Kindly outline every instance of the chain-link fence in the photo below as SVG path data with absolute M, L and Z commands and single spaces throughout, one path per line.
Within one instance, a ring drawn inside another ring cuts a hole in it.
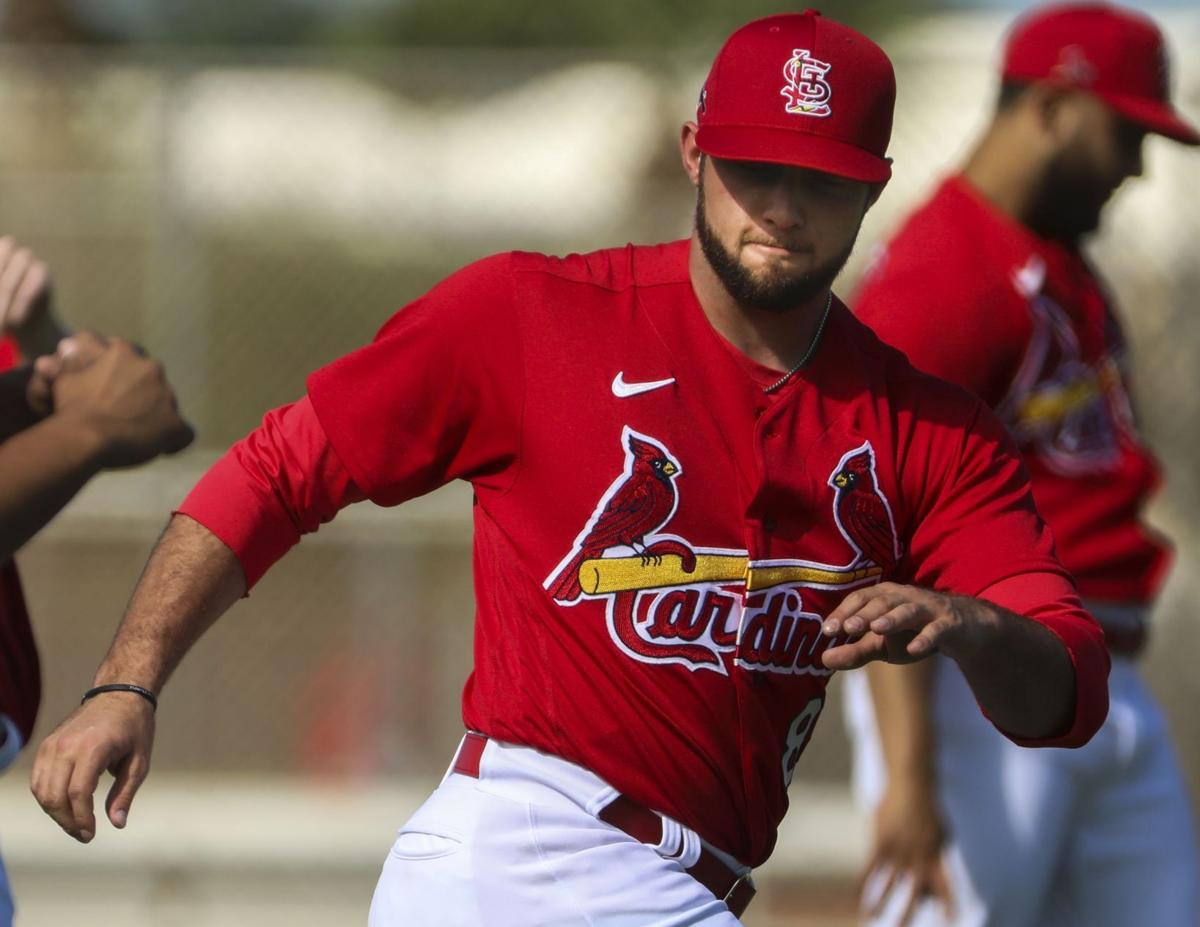
M 51 262 L 64 314 L 73 325 L 130 336 L 162 358 L 200 435 L 200 450 L 144 470 L 100 479 L 21 559 L 48 672 L 43 731 L 66 712 L 91 677 L 157 530 L 205 464 L 273 407 L 301 394 L 306 373 L 368 339 L 391 312 L 457 266 L 494 250 L 524 248 L 561 252 L 682 236 L 689 230 L 693 195 L 677 164 L 677 125 L 690 115 L 707 62 L 701 58 L 403 49 L 344 58 L 310 52 L 6 50 L 0 56 L 0 222 Z M 457 697 L 470 663 L 469 494 L 455 488 L 399 512 L 352 511 L 293 554 L 197 648 L 163 698 L 157 769 L 308 772 L 437 775 L 458 735 Z M 1200 769 L 1200 719 L 1188 712 L 1198 688 L 1184 656 L 1200 639 L 1190 620 L 1200 491 L 1194 464 L 1200 418 L 1194 363 L 1200 332 L 1193 296 L 1200 287 L 1200 158 L 1157 139 L 1149 142 L 1149 178 L 1131 185 L 1111 210 L 1096 252 L 1128 312 L 1146 429 L 1167 460 L 1168 484 L 1156 516 L 1181 545 L 1150 665 L 1193 773 Z M 873 242 L 962 154 L 989 107 L 999 20 L 952 16 L 892 40 L 901 89 L 893 150 L 896 177 L 870 217 L 847 279 L 853 280 Z M 847 766 L 834 712 L 799 769 L 799 778 L 840 779 Z M 1187 59 L 1175 83 L 1184 110 L 1200 111 L 1200 70 Z M 1179 47 L 1196 44 L 1200 16 L 1167 21 Z

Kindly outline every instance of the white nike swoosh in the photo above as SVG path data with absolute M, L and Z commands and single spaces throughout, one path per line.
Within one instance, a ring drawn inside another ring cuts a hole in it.
M 629 383 L 624 380 L 622 371 L 617 374 L 613 381 L 611 386 L 614 396 L 621 398 L 626 398 L 667 386 L 675 382 L 675 377 L 654 381 L 635 383 Z

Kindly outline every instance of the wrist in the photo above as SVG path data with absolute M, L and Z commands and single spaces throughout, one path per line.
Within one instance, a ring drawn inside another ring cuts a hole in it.
M 927 764 L 916 764 L 900 768 L 888 768 L 888 786 L 895 791 L 910 795 L 926 793 L 932 794 L 936 789 L 936 777 L 931 766 Z
M 154 672 L 152 666 L 145 666 L 142 660 L 124 658 L 115 661 L 110 658 L 100 665 L 95 674 L 90 688 L 120 684 L 129 684 L 148 690 L 156 696 L 160 693 L 165 681 Z
M 944 637 L 940 649 L 946 656 L 962 665 L 988 656 L 992 648 L 992 643 L 1005 618 L 1001 609 L 986 601 L 966 596 L 950 595 L 950 607 L 958 614 L 957 632 Z
M 157 711 L 157 695 L 146 687 L 130 683 L 110 683 L 95 686 L 85 692 L 81 700 L 81 704 L 85 703 L 92 699 L 100 696 L 119 695 L 123 696 L 128 695 L 135 696 L 151 706 L 152 710 Z
M 85 412 L 68 407 L 54 412 L 43 423 L 43 427 L 53 428 L 60 433 L 64 450 L 92 475 L 104 469 L 110 448 L 110 442 L 100 422 Z

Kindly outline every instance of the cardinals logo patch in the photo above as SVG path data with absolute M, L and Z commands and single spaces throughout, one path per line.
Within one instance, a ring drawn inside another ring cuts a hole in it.
M 787 674 L 829 675 L 821 661 L 822 652 L 839 641 L 820 634 L 822 618 L 845 593 L 857 586 L 877 582 L 893 570 L 902 555 L 891 508 L 876 477 L 874 452 L 869 441 L 843 455 L 828 479 L 833 521 L 847 546 L 848 558 L 843 564 L 804 560 L 751 560 L 746 550 L 699 546 L 665 531 L 679 506 L 678 481 L 684 477 L 684 466 L 663 443 L 625 427 L 621 441 L 626 456 L 622 472 L 607 489 L 569 551 L 542 584 L 552 598 L 564 608 L 602 600 L 611 640 L 628 657 L 645 663 L 672 664 L 728 675 L 730 662 L 750 670 Z
M 794 49 L 792 58 L 784 66 L 784 75 L 787 82 L 779 93 L 786 98 L 785 109 L 787 113 L 823 118 L 831 115 L 830 101 L 833 91 L 825 77 L 831 68 L 830 64 L 812 57 L 809 49 Z
M 1110 350 L 1100 359 L 1087 360 L 1070 315 L 1044 290 L 1045 264 L 1032 261 L 1012 273 L 1014 286 L 1028 302 L 1032 331 L 1028 348 L 1013 379 L 1009 393 L 996 410 L 1021 447 L 1030 451 L 1055 472 L 1069 476 L 1108 472 L 1121 465 L 1123 443 L 1137 440 L 1137 427 L 1126 384 L 1126 354 L 1120 330 L 1113 328 L 1106 335 Z

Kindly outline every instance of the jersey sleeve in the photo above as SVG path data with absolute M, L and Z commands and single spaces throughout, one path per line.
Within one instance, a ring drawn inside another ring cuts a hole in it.
M 512 481 L 518 456 L 524 377 L 522 351 L 510 255 L 501 255 L 473 264 L 444 281 L 424 297 L 398 312 L 381 330 L 373 343 L 312 374 L 307 388 L 321 425 L 354 481 L 370 499 L 381 505 L 395 505 L 456 479 L 468 479 L 479 488 L 505 489 Z
M 1073 716 L 1066 729 L 1044 738 L 1022 738 L 997 728 L 1013 742 L 1025 747 L 1076 747 L 1084 745 L 1104 722 L 1108 711 L 1107 675 L 1110 667 L 1107 649 L 1101 647 L 1103 660 L 1087 659 L 1094 646 L 1096 622 L 1084 608 L 1072 583 L 1059 574 L 1031 573 L 1009 578 L 983 591 L 979 597 L 1048 627 L 1064 645 L 1071 660 L 1076 675 L 1076 696 Z
M 909 518 L 907 549 L 901 568 L 917 585 L 974 596 L 997 582 L 1022 573 L 1047 572 L 1070 576 L 1056 558 L 1052 536 L 1035 509 L 1027 471 L 1012 441 L 992 413 L 978 401 L 945 385 L 912 414 L 914 420 L 900 472 Z
M 901 580 L 941 591 L 977 597 L 1000 588 L 1010 598 L 996 603 L 1045 625 L 1063 642 L 1075 669 L 1076 715 L 1071 729 L 1038 744 L 1081 745 L 1096 731 L 1107 713 L 1108 656 L 1100 626 L 1080 607 L 1070 575 L 1057 559 L 1050 530 L 1036 512 L 1026 470 L 1005 430 L 988 410 L 975 400 L 972 415 L 965 419 L 955 415 L 953 402 L 939 406 L 941 421 L 932 424 L 920 445 L 934 448 L 923 459 L 914 451 L 907 466 L 908 480 L 925 484 L 905 489 L 921 493 L 907 537 L 907 548 L 901 568 Z M 1022 586 L 1020 580 L 1032 576 L 1043 576 L 1035 585 Z M 925 410 L 924 419 L 937 419 L 932 410 Z
M 261 425 L 229 450 L 200 480 L 176 511 L 204 525 L 234 553 L 242 567 L 248 590 L 301 538 L 332 519 L 340 509 L 365 498 L 332 448 L 307 398 L 267 413 Z
M 851 302 L 854 313 L 884 341 L 902 351 L 916 368 L 963 387 L 982 398 L 989 406 L 997 406 L 1004 398 L 1023 357 L 1029 337 L 1028 311 L 1015 288 L 1003 274 L 1000 278 L 982 272 L 972 263 L 955 259 L 952 252 L 938 256 L 939 243 L 932 243 L 923 255 L 908 255 L 903 245 L 885 251 L 865 277 Z

